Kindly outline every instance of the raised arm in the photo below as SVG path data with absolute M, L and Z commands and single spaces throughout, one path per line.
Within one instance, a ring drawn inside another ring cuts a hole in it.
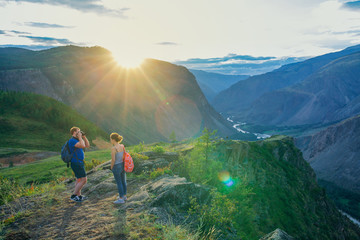
M 83 139 L 85 143 L 85 147 L 88 148 L 90 147 L 90 145 L 88 140 L 85 135 L 84 137 L 83 135 Z
M 79 132 L 77 136 L 78 136 L 79 142 L 75 144 L 75 147 L 78 148 L 86 148 L 86 145 L 83 139 L 81 132 Z

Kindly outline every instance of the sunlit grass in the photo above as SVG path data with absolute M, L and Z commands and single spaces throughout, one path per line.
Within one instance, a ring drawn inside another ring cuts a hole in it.
M 0 169 L 0 175 L 4 177 L 9 179 L 13 179 L 17 180 L 21 184 L 29 184 L 33 182 L 40 183 L 44 183 L 61 178 L 72 177 L 72 172 L 71 168 L 67 168 L 65 163 L 61 160 L 60 155 L 53 157 L 14 167 L 10 168 L 4 168 Z M 101 150 L 99 151 L 85 152 L 86 160 L 87 161 L 91 162 L 92 159 L 95 159 L 101 162 L 104 162 L 111 159 L 110 150 Z

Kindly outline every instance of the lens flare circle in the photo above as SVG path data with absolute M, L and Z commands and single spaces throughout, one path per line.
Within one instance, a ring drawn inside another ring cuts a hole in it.
M 230 174 L 228 171 L 222 171 L 218 173 L 218 176 L 219 180 L 227 186 L 230 187 L 234 184 L 234 181 L 231 179 Z
M 229 180 L 230 179 L 230 175 L 228 171 L 222 171 L 218 173 L 218 177 L 221 182 L 225 182 Z

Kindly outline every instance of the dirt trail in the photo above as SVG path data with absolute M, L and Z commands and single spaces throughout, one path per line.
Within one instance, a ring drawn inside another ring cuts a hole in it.
M 59 154 L 55 152 L 33 152 L 31 153 L 23 153 L 11 156 L 5 157 L 0 157 L 0 165 L 1 163 L 3 167 L 8 167 L 11 162 L 15 166 L 25 164 L 39 160 L 51 157 Z
M 96 185 L 96 179 L 89 178 L 90 185 L 84 187 L 84 192 L 89 194 L 89 198 L 81 203 L 74 202 L 69 199 L 73 188 L 73 184 L 68 184 L 66 190 L 54 198 L 52 203 L 42 204 L 32 209 L 30 214 L 19 219 L 7 227 L 7 235 L 4 239 L 127 239 L 127 235 L 125 229 L 127 218 L 133 209 L 127 207 L 126 203 L 121 205 L 116 205 L 113 203 L 116 199 L 118 193 L 112 184 L 111 190 L 102 195 L 97 195 L 96 186 L 106 185 L 106 182 L 113 182 L 112 176 L 107 173 L 106 180 Z M 148 181 L 131 180 L 128 183 L 128 198 Z M 97 174 L 104 178 L 104 174 Z

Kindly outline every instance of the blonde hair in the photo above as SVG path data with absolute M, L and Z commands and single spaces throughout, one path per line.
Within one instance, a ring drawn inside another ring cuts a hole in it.
M 73 135 L 73 133 L 80 129 L 80 128 L 74 126 L 74 128 L 73 126 L 70 130 L 70 134 Z
M 119 143 L 121 143 L 123 139 L 123 137 L 117 133 L 111 133 L 110 136 L 110 138 L 114 140 Z

